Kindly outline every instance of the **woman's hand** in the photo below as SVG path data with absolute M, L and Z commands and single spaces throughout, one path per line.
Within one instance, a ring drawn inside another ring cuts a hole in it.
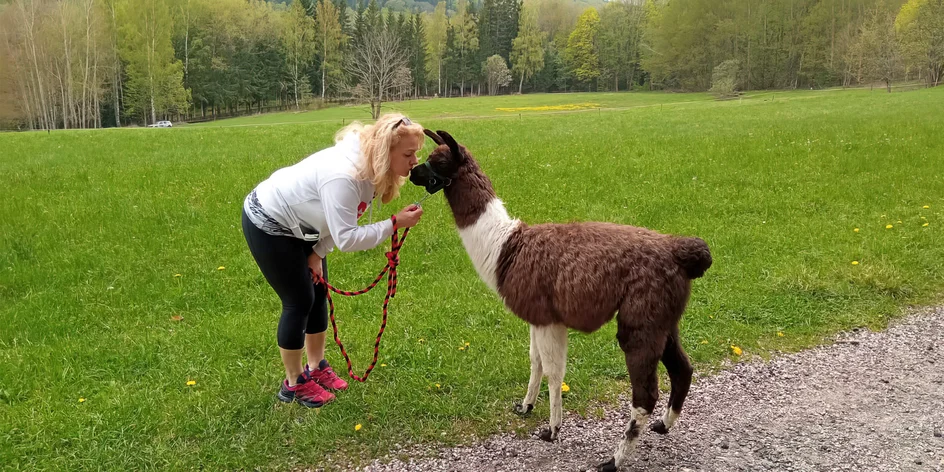
M 396 225 L 400 228 L 409 228 L 415 226 L 419 221 L 423 213 L 422 208 L 415 204 L 411 204 L 399 212 L 396 216 Z
M 313 252 L 308 258 L 308 262 L 312 275 L 313 282 L 318 283 L 323 276 L 322 258 L 318 256 L 318 254 Z

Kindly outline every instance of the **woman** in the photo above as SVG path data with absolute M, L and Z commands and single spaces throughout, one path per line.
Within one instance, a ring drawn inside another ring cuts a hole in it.
M 336 247 L 343 251 L 369 250 L 389 239 L 394 229 L 393 218 L 359 227 L 357 220 L 377 196 L 385 204 L 397 197 L 411 170 L 418 163 L 416 154 L 423 146 L 423 128 L 399 113 L 382 116 L 374 125 L 363 126 L 356 122 L 336 133 L 334 146 L 320 151 L 294 165 L 278 170 L 254 189 L 245 199 L 242 214 L 242 228 L 250 251 L 266 279 L 281 299 L 282 309 L 276 337 L 286 375 L 277 397 L 284 402 L 296 402 L 307 407 L 319 407 L 335 399 L 334 391 L 346 390 L 348 384 L 337 376 L 324 358 L 327 323 L 326 285 L 319 283 L 322 277 L 327 280 L 326 255 Z M 421 207 L 410 205 L 395 215 L 397 228 L 407 228 L 416 225 L 423 213 Z M 307 353 L 307 363 L 303 368 L 302 357 Z

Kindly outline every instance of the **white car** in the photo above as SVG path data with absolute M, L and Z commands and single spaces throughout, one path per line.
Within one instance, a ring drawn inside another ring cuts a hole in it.
M 148 127 L 155 127 L 166 128 L 173 127 L 172 123 L 169 121 L 164 120 L 166 121 L 160 121 L 156 123 L 148 125 Z

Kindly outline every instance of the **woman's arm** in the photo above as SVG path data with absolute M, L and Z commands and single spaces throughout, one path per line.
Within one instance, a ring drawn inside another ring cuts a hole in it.
M 323 185 L 320 191 L 321 199 L 326 219 L 329 234 L 324 236 L 314 248 L 316 253 L 323 257 L 327 253 L 332 241 L 343 252 L 372 249 L 393 234 L 393 228 L 392 221 L 388 219 L 377 223 L 361 226 L 357 224 L 357 207 L 360 202 L 360 196 L 354 182 L 340 178 L 331 180 Z

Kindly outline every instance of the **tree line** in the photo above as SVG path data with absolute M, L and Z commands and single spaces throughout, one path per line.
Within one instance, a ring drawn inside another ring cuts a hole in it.
M 573 0 L 444 0 L 429 8 L 406 10 L 402 0 L 36 0 L 11 0 L 0 5 L 0 120 L 15 120 L 25 128 L 38 129 L 147 125 L 161 119 L 199 120 L 237 113 L 318 106 L 330 101 L 370 103 L 375 117 L 385 100 L 531 92 L 653 90 L 736 92 L 746 90 L 847 86 L 883 82 L 889 89 L 895 80 L 921 80 L 931 87 L 940 83 L 944 65 L 944 0 L 614 0 L 599 4 L 578 3 Z

